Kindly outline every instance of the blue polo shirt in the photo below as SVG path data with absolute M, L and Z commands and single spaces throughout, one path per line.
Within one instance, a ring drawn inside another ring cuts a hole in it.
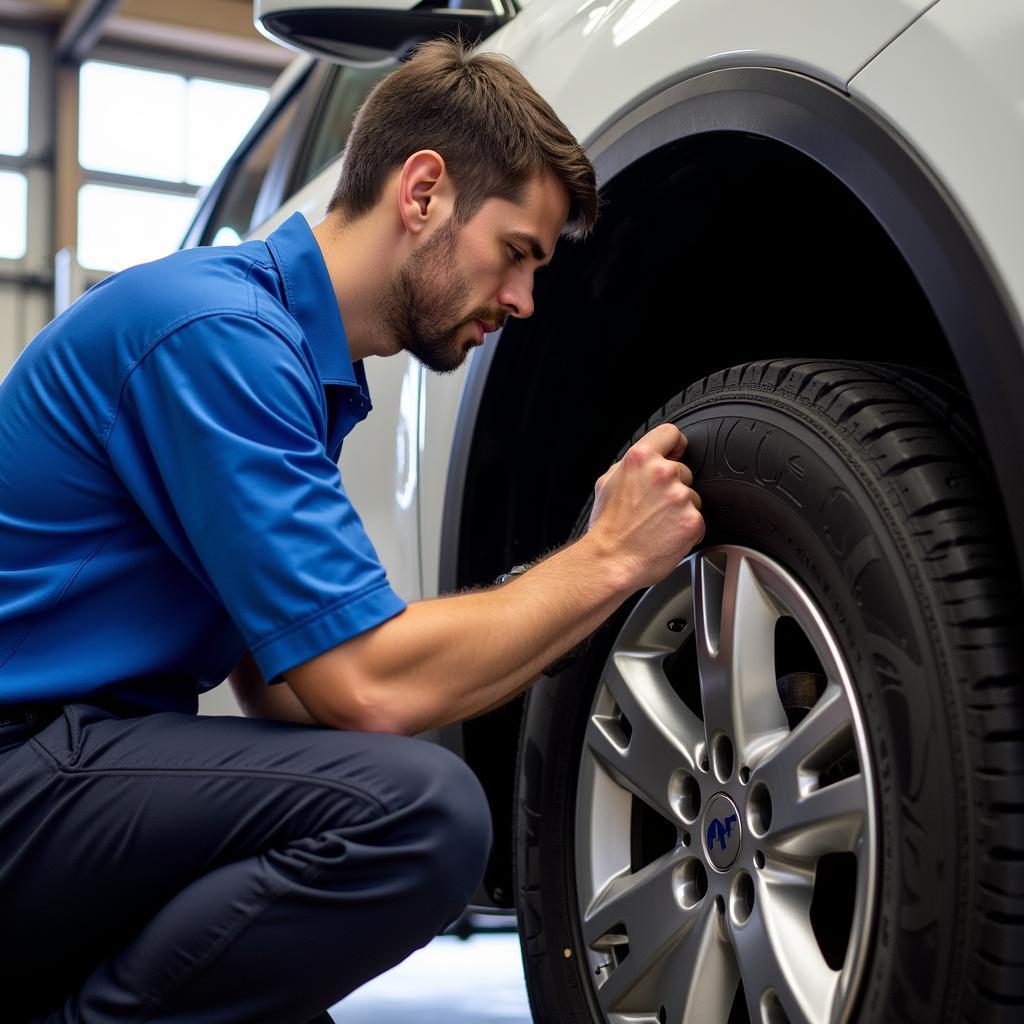
M 318 245 L 305 219 L 296 213 L 265 241 L 184 251 L 114 275 L 88 292 L 30 342 L 0 386 L 0 703 L 52 700 L 68 702 L 105 694 L 150 708 L 196 712 L 198 694 L 220 683 L 247 648 L 268 680 L 399 613 L 406 605 L 393 591 L 358 515 L 345 494 L 337 464 L 342 439 L 371 409 L 363 366 L 350 360 L 339 309 Z

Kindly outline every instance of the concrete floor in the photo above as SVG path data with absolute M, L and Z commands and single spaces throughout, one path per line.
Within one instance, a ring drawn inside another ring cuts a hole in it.
M 531 1024 L 517 935 L 505 933 L 481 933 L 464 940 L 451 936 L 441 936 L 388 972 L 365 985 L 329 1011 L 337 1024 L 406 1024 L 410 1021 L 423 1024 Z

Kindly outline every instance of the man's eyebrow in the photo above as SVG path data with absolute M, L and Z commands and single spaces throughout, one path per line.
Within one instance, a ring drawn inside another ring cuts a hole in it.
M 546 254 L 538 238 L 531 233 L 515 230 L 509 232 L 510 237 L 529 247 L 533 258 L 539 261 L 545 260 Z

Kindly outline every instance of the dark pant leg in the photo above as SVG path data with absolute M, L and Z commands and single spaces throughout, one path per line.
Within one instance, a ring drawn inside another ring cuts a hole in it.
M 490 820 L 480 785 L 462 762 L 439 747 L 411 738 L 338 731 L 268 720 L 158 713 L 128 719 L 86 704 L 71 704 L 55 722 L 0 757 L 0 981 L 5 1021 L 44 1019 L 51 1024 L 301 1024 L 424 944 L 463 908 L 480 880 L 490 840 Z

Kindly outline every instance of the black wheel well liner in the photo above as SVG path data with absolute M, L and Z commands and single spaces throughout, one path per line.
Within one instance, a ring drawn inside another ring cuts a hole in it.
M 1019 321 L 981 245 L 941 185 L 901 138 L 847 95 L 803 75 L 770 69 L 727 69 L 668 86 L 616 119 L 587 146 L 602 185 L 603 211 L 593 235 L 584 244 L 562 246 L 536 293 L 537 314 L 528 321 L 509 321 L 497 344 L 479 351 L 463 391 L 446 493 L 439 579 L 441 593 L 488 581 L 515 562 L 530 560 L 565 541 L 595 479 L 652 409 L 708 372 L 748 360 L 784 356 L 883 360 L 957 373 L 973 400 L 1024 571 L 1024 478 L 1013 465 L 1013 450 L 1024 435 L 1024 405 L 1014 391 L 1024 385 L 1024 345 Z M 497 904 L 510 901 L 511 785 L 521 700 L 459 727 L 458 745 L 489 791 L 495 816 L 495 851 L 485 885 Z

